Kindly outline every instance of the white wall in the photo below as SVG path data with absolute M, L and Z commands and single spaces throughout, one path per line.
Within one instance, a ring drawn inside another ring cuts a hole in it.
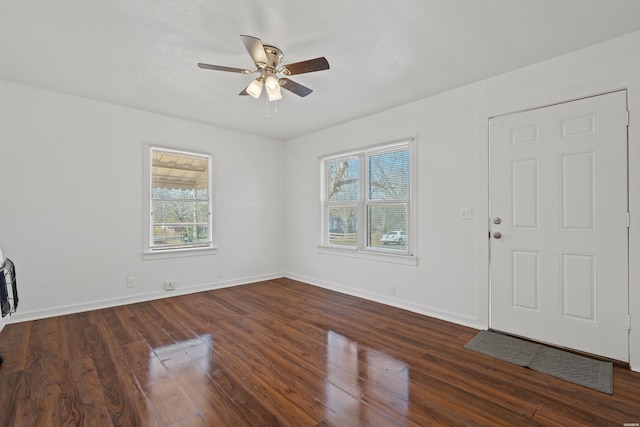
M 476 326 L 480 317 L 479 304 L 477 232 L 481 216 L 478 212 L 478 183 L 477 110 L 466 100 L 479 97 L 481 93 L 477 88 L 465 88 L 329 129 L 287 142 L 285 158 L 289 175 L 296 179 L 287 180 L 285 268 L 289 276 L 327 287 L 345 291 L 461 323 Z M 320 203 L 319 156 L 392 140 L 417 134 L 418 164 L 418 221 L 417 251 L 419 266 L 412 266 L 350 258 L 318 252 L 321 207 Z M 474 219 L 462 221 L 457 218 L 461 207 L 474 207 Z M 391 285 L 396 285 L 396 296 L 391 298 Z
M 248 282 L 282 275 L 282 175 L 279 166 L 283 150 L 283 141 L 237 132 L 0 81 L 0 237 L 5 255 L 16 261 L 21 306 L 12 321 L 28 319 Z M 201 256 L 164 259 L 143 260 L 143 142 L 211 152 L 214 156 L 215 206 L 214 222 L 218 253 Z M 163 291 L 163 282 L 168 279 L 177 280 L 177 290 L 170 293 Z M 135 287 L 127 288 L 125 279 L 135 276 Z
M 630 143 L 630 201 L 633 218 L 640 217 L 640 98 L 640 57 L 634 54 L 640 47 L 640 32 L 625 37 L 448 92 L 388 111 L 288 141 L 285 148 L 286 170 L 291 179 L 286 180 L 286 237 L 284 257 L 287 276 L 325 287 L 368 298 L 481 329 L 488 326 L 488 199 L 486 122 L 490 116 L 577 98 L 621 88 L 628 88 L 631 114 Z M 418 267 L 330 255 L 318 251 L 320 214 L 319 156 L 403 137 L 418 134 L 418 230 L 417 245 Z M 633 260 L 640 256 L 640 227 L 631 228 L 631 260 L 630 307 L 632 319 L 631 346 L 631 364 L 634 369 L 640 369 L 640 269 Z M 459 208 L 474 208 L 473 221 L 459 220 Z M 391 296 L 391 285 L 397 286 L 397 296 Z

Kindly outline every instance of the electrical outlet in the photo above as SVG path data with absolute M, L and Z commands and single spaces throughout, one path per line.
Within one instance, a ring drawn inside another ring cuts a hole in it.
M 167 280 L 169 281 L 165 281 L 165 289 L 166 291 L 175 290 L 176 282 L 173 280 Z
M 390 293 L 392 296 L 396 296 L 396 285 L 392 285 L 390 289 Z
M 221 279 L 224 277 L 223 270 L 224 269 L 219 269 L 218 272 L 218 278 Z
M 135 277 L 133 276 L 129 276 L 131 277 L 127 277 L 126 282 L 126 286 L 129 288 L 133 288 L 135 284 Z

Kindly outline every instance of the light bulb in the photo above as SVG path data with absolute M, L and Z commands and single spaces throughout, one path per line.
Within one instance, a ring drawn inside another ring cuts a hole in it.
M 265 82 L 267 89 L 267 91 L 273 91 L 280 88 L 279 87 L 278 79 L 272 75 L 271 75 L 266 78 L 266 82 Z
M 252 81 L 246 90 L 247 93 L 254 98 L 258 99 L 261 93 L 263 84 L 261 80 L 262 79 L 257 79 L 253 81 Z
M 266 78 L 265 83 L 269 101 L 274 101 L 278 100 L 282 98 L 281 93 L 280 86 L 278 80 L 275 76 L 271 75 Z

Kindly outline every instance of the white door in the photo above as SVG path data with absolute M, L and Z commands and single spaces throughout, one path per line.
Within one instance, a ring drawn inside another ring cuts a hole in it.
M 490 325 L 493 329 L 618 360 L 628 361 L 628 292 L 627 111 L 626 90 L 490 119 Z

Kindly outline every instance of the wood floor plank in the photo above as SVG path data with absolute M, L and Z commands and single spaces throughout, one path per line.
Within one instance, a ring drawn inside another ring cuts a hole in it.
M 0 394 L 0 408 L 2 408 L 2 418 L 7 425 L 20 425 L 23 415 L 23 409 L 24 403 L 30 403 L 31 401 L 26 392 L 26 379 L 23 371 L 17 371 L 13 372 L 5 371 L 3 366 L 0 370 L 3 380 L 0 385 L 2 391 Z
M 111 422 L 101 388 L 99 379 L 92 359 L 87 356 L 65 361 L 61 375 L 61 389 L 60 398 L 58 402 L 61 406 L 61 417 L 62 425 L 67 425 L 93 427 L 110 426 Z
M 35 321 L 32 327 L 32 332 L 30 335 L 24 372 L 26 381 L 26 389 L 25 394 L 32 400 L 46 399 L 52 396 L 59 396 L 61 382 L 60 374 L 63 363 L 63 359 L 59 357 L 60 347 L 58 323 L 56 319 L 45 319 Z
M 16 324 L 2 332 L 0 343 L 0 355 L 7 354 L 11 355 L 2 364 L 2 370 L 13 371 L 21 371 L 25 369 L 25 365 L 27 358 L 29 339 L 33 322 L 24 322 Z
M 52 395 L 47 397 L 33 400 L 26 397 L 19 401 L 16 408 L 16 417 L 13 423 L 8 423 L 7 426 L 49 427 L 54 426 L 63 425 L 61 413 L 61 406 L 59 403 L 59 396 Z
M 120 374 L 101 381 L 101 385 L 107 410 L 114 426 L 119 427 L 137 426 L 144 427 L 156 427 L 161 425 L 156 418 L 155 411 L 151 410 L 149 403 L 144 396 L 133 383 L 131 377 L 126 374 Z
M 54 318 L 7 325 L 0 335 L 0 351 L 6 359 L 0 370 L 0 425 L 15 427 L 72 425 L 173 427 L 232 426 L 318 426 L 535 425 L 618 425 L 640 422 L 640 374 L 616 365 L 614 369 L 614 395 L 608 395 L 464 349 L 464 345 L 479 331 L 285 278 Z

